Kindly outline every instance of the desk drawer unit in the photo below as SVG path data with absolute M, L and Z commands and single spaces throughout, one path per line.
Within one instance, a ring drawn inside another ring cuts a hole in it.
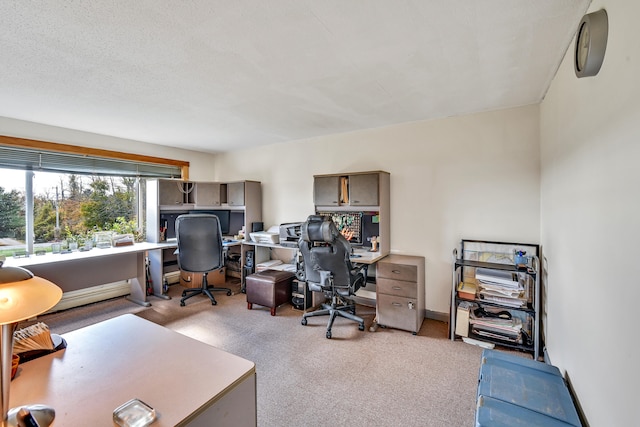
M 376 308 L 378 325 L 411 331 L 415 335 L 419 330 L 424 319 L 424 298 L 425 258 L 418 256 L 396 255 L 389 255 L 378 262 L 376 266 L 376 297 L 377 301 Z

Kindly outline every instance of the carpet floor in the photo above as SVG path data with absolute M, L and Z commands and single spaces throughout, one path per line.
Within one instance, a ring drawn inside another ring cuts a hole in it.
M 359 331 L 357 323 L 338 318 L 332 330 L 333 339 L 325 339 L 327 317 L 310 318 L 307 327 L 300 324 L 302 312 L 287 304 L 278 307 L 277 316 L 271 316 L 268 308 L 254 305 L 252 310 L 247 310 L 246 295 L 239 292 L 239 282 L 228 281 L 235 294 L 215 293 L 218 305 L 212 306 L 206 297 L 197 296 L 188 300 L 185 307 L 180 307 L 178 299 L 183 288 L 178 285 L 169 286 L 170 301 L 150 296 L 151 307 L 142 307 L 123 298 L 119 298 L 42 316 L 38 320 L 46 323 L 53 333 L 60 334 L 126 313 L 133 313 L 148 320 L 256 363 L 258 427 L 303 426 L 470 426 L 474 424 L 475 401 L 481 349 L 458 341 L 449 341 L 446 323 L 426 319 L 417 335 L 390 328 L 378 328 L 375 333 L 368 330 L 375 317 L 375 308 L 358 306 L 357 314 L 365 319 L 365 331 Z M 202 363 L 203 375 L 215 376 L 217 370 L 225 368 L 201 361 L 190 361 L 186 355 L 175 363 Z

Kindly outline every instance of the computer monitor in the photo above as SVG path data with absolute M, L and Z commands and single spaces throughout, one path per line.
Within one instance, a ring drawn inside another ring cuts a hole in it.
M 222 235 L 229 235 L 230 217 L 230 210 L 194 210 L 189 212 L 190 213 L 211 214 L 216 215 L 219 219 L 220 226 Z
M 351 245 L 358 246 L 363 244 L 362 237 L 362 212 L 327 212 L 319 211 L 315 214 L 323 216 L 330 216 L 339 231 L 351 236 L 349 242 Z
M 244 225 L 245 215 L 243 211 L 230 211 L 229 231 L 229 235 L 237 235 Z

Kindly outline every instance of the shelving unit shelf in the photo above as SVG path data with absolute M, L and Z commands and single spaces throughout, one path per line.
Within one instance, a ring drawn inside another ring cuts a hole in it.
M 466 337 L 479 341 L 487 342 L 508 348 L 529 352 L 536 360 L 540 353 L 540 281 L 539 246 L 532 244 L 470 240 L 462 240 L 459 248 L 453 249 L 452 262 L 452 278 L 450 324 L 450 340 Z M 506 276 L 510 276 L 509 285 L 487 282 L 486 276 L 482 281 L 476 278 L 476 269 L 481 269 L 484 274 L 493 277 L 498 282 Z M 461 297 L 459 290 L 459 286 L 463 283 L 469 287 Z M 499 288 L 492 293 L 499 297 L 491 301 L 491 286 Z M 501 292 L 517 296 L 501 299 Z M 522 302 L 521 306 L 516 305 L 518 301 Z M 523 251 L 526 255 L 518 256 Z

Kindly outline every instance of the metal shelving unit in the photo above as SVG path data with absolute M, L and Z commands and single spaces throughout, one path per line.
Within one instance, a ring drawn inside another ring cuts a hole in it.
M 452 267 L 453 271 L 452 280 L 450 322 L 449 327 L 451 341 L 464 336 L 456 333 L 456 327 L 458 319 L 458 307 L 464 300 L 472 307 L 493 313 L 508 312 L 510 316 L 516 316 L 524 321 L 520 332 L 521 342 L 475 334 L 470 324 L 468 330 L 468 337 L 480 341 L 488 342 L 505 347 L 530 352 L 535 360 L 540 354 L 540 277 L 539 246 L 532 244 L 471 240 L 462 240 L 459 248 L 454 248 L 452 256 Z M 517 307 L 485 299 L 478 291 L 473 299 L 461 298 L 458 294 L 458 285 L 466 279 L 474 279 L 477 268 L 501 272 L 513 273 L 524 286 L 523 297 L 527 301 L 523 306 Z M 519 250 L 525 250 L 527 263 L 525 268 L 517 266 L 514 260 L 514 253 Z

